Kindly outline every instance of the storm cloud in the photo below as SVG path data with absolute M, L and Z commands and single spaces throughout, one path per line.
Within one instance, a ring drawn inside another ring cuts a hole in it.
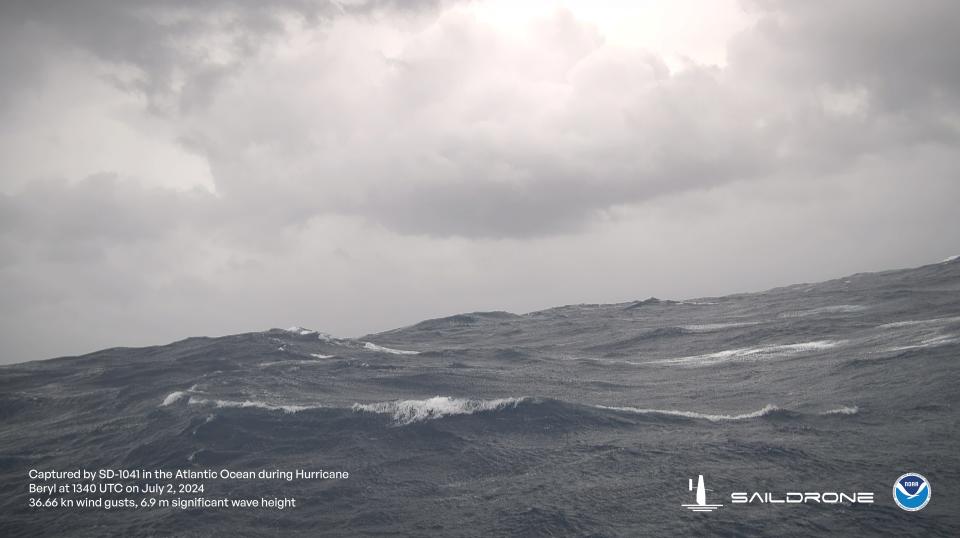
M 86 2 L 4 2 L 0 15 L 0 286 L 1 362 L 298 323 L 347 336 L 390 328 L 438 315 L 481 309 L 529 310 L 572 302 L 620 301 L 652 295 L 678 297 L 725 293 L 940 260 L 959 248 L 960 90 L 956 1 L 743 2 L 615 3 L 393 2 L 225 1 Z

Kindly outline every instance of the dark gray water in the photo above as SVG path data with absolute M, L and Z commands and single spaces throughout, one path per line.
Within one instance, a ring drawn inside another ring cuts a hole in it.
M 655 535 L 960 535 L 960 430 L 960 261 L 907 270 L 858 275 L 818 284 L 803 284 L 764 292 L 682 302 L 652 300 L 610 305 L 575 305 L 526 314 L 476 313 L 435 320 L 357 340 L 330 339 L 316 333 L 277 330 L 217 338 L 192 338 L 161 347 L 111 349 L 84 356 L 7 366 L 0 371 L 0 535 L 245 535 L 628 536 Z M 350 471 L 349 480 L 312 482 L 243 481 L 210 483 L 216 494 L 296 496 L 299 507 L 288 510 L 40 510 L 27 508 L 27 470 L 76 468 L 323 469 Z M 789 491 L 874 491 L 875 504 L 730 505 L 730 491 Z M 933 493 L 929 506 L 915 514 L 898 509 L 890 494 L 896 477 L 911 471 L 927 476 Z M 714 513 L 691 513 L 679 505 L 694 502 L 687 480 L 704 474 L 711 499 L 726 505 Z

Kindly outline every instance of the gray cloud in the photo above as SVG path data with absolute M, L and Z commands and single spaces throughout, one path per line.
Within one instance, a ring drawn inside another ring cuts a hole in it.
M 442 236 L 501 237 L 565 233 L 588 224 L 612 206 L 649 200 L 662 195 L 768 176 L 779 171 L 818 173 L 854 165 L 861 157 L 904 145 L 955 144 L 958 130 L 950 75 L 930 73 L 911 63 L 927 49 L 943 52 L 944 24 L 953 7 L 941 2 L 920 15 L 905 7 L 864 9 L 881 27 L 902 24 L 901 32 L 863 31 L 851 36 L 840 31 L 856 12 L 845 8 L 833 14 L 785 4 L 763 4 L 757 24 L 735 39 L 728 68 L 694 66 L 672 75 L 658 58 L 605 46 L 601 38 L 562 14 L 542 24 L 542 50 L 505 49 L 498 36 L 480 23 L 450 17 L 394 58 L 362 60 L 362 72 L 330 64 L 331 77 L 358 77 L 349 92 L 323 85 L 315 88 L 324 108 L 290 106 L 289 110 L 266 103 L 239 96 L 226 107 L 242 102 L 269 110 L 247 138 L 230 139 L 231 133 L 207 132 L 202 137 L 222 145 L 209 153 L 219 184 L 226 194 L 264 186 L 293 198 L 325 200 L 286 214 L 307 217 L 328 212 L 359 214 L 401 232 Z M 236 155 L 253 144 L 277 149 L 284 166 L 290 159 L 301 163 L 293 176 L 252 177 Z M 911 42 L 897 57 L 884 54 L 902 40 Z M 360 186 L 340 187 L 345 175 Z M 904 40 L 903 32 L 918 33 L 917 39 Z M 908 68 L 889 68 L 891 59 Z
M 48 243 L 86 241 L 101 241 L 108 244 L 155 238 L 179 226 L 193 227 L 211 224 L 203 218 L 204 210 L 210 209 L 212 197 L 205 192 L 177 193 L 164 189 L 143 187 L 133 182 L 120 180 L 115 175 L 101 174 L 73 183 L 52 180 L 31 182 L 24 190 L 13 195 L 0 195 L 0 205 L 3 209 L 4 221 L 0 234 L 11 235 L 23 240 Z
M 2 59 L 21 74 L 42 67 L 17 60 L 25 52 L 35 61 L 53 61 L 41 50 L 23 50 L 23 42 L 55 49 L 84 51 L 103 61 L 135 68 L 133 76 L 114 79 L 119 86 L 145 94 L 156 113 L 186 111 L 209 102 L 218 85 L 273 39 L 285 33 L 284 18 L 293 18 L 310 27 L 346 15 L 367 15 L 385 11 L 420 11 L 435 8 L 440 2 L 432 0 L 401 2 L 382 0 L 339 2 L 328 0 L 273 0 L 266 2 L 251 0 L 216 0 L 198 3 L 186 0 L 81 0 L 70 2 L 55 0 L 11 0 L 0 5 L 1 27 L 8 37 L 3 43 L 8 52 Z
M 732 42 L 733 65 L 741 71 L 752 71 L 755 76 L 778 81 L 787 86 L 821 83 L 841 89 L 865 88 L 874 107 L 909 112 L 928 106 L 956 106 L 960 91 L 960 59 L 952 52 L 956 45 L 955 21 L 960 17 L 960 6 L 955 2 L 932 0 L 909 2 L 857 0 L 840 2 L 791 2 L 779 0 L 759 0 L 748 3 L 760 12 L 761 18 L 754 29 Z
M 727 64 L 672 66 L 659 55 L 608 41 L 602 29 L 560 9 L 513 33 L 470 13 L 470 4 L 434 2 L 122 2 L 6 2 L 0 9 L 0 69 L 13 74 L 0 82 L 1 143 L 11 148 L 0 168 L 0 333 L 8 343 L 2 361 L 107 345 L 299 323 L 354 334 L 444 313 L 481 308 L 526 310 L 566 302 L 725 292 L 914 262 L 919 257 L 955 254 L 940 243 L 957 241 L 960 222 L 946 202 L 957 199 L 955 150 L 960 129 L 960 71 L 951 21 L 960 19 L 956 2 L 747 2 L 755 21 L 729 41 Z M 169 184 L 136 176 L 157 169 L 159 178 L 199 167 L 207 169 L 215 193 L 175 176 Z M 72 326 L 66 335 L 38 345 L 46 322 Z M 903 247 L 892 252 L 880 235 L 892 236 Z M 711 278 L 702 276 L 703 258 L 710 259 Z M 128 331 L 119 342 L 111 327 Z

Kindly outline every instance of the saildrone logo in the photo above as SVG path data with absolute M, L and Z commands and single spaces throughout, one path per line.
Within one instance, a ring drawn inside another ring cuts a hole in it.
M 722 506 L 722 504 L 707 504 L 706 499 L 706 493 L 707 489 L 704 486 L 704 479 L 702 474 L 698 476 L 696 487 L 696 504 L 682 504 L 683 507 L 695 512 L 708 512 L 716 510 Z M 689 490 L 692 491 L 694 490 L 693 478 L 689 479 Z
M 931 496 L 931 487 L 928 481 L 922 475 L 915 473 L 908 473 L 899 477 L 896 481 L 893 488 L 893 496 L 896 503 L 901 509 L 908 511 L 918 511 L 924 508 L 930 500 Z

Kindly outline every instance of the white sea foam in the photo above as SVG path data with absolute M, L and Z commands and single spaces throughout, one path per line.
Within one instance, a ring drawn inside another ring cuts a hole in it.
M 651 363 L 668 364 L 677 364 L 699 366 L 711 365 L 724 362 L 738 360 L 758 360 L 825 350 L 835 347 L 841 343 L 837 341 L 822 340 L 801 343 L 764 346 L 753 348 L 742 348 L 722 351 L 706 354 L 659 360 Z
M 318 353 L 310 353 L 310 356 L 314 357 L 318 359 L 325 359 L 332 358 L 335 356 L 333 355 L 326 355 Z
M 187 396 L 194 393 L 203 392 L 198 389 L 198 384 L 194 384 L 189 388 L 184 391 L 176 391 L 171 393 L 166 396 L 160 405 L 163 406 L 168 406 L 173 404 Z
M 959 259 L 960 259 L 960 255 L 955 255 L 947 258 L 942 261 L 941 263 L 947 263 L 955 261 Z
M 749 322 L 740 322 L 722 323 L 704 324 L 686 325 L 680 327 L 683 329 L 693 332 L 712 332 L 729 328 L 734 328 L 755 325 L 761 323 L 756 321 Z
M 803 317 L 820 314 L 829 313 L 847 313 L 860 312 L 866 310 L 866 307 L 859 305 L 834 305 L 832 306 L 827 306 L 806 310 L 782 312 L 777 316 L 781 318 L 786 318 Z
M 750 419 L 764 416 L 780 409 L 779 407 L 769 404 L 756 411 L 735 415 L 713 414 L 700 413 L 696 412 L 670 409 L 665 410 L 657 409 L 647 409 L 631 407 L 616 407 L 599 405 L 595 406 L 596 408 L 639 414 L 649 414 L 675 416 L 696 419 L 701 419 L 715 422 L 724 421 L 733 421 Z
M 921 340 L 919 343 L 892 347 L 888 348 L 882 351 L 889 352 L 896 352 L 914 349 L 936 347 L 960 342 L 960 338 L 955 335 L 945 334 Z
M 312 366 L 324 364 L 317 361 L 318 360 L 292 360 L 272 361 L 259 363 L 258 366 L 262 368 L 282 365 L 283 366 L 299 366 L 301 365 Z
M 856 406 L 845 406 L 830 410 L 820 413 L 822 415 L 853 415 L 859 413 L 859 408 Z
M 478 400 L 436 396 L 432 398 L 421 400 L 403 400 L 365 404 L 354 404 L 352 408 L 357 412 L 365 412 L 391 415 L 397 424 L 403 425 L 455 415 L 467 415 L 482 412 L 511 408 L 526 400 L 526 398 L 509 398 L 486 400 Z
M 652 363 L 649 361 L 641 361 L 631 360 L 615 359 L 588 357 L 574 357 L 563 360 L 571 360 L 587 362 L 592 362 L 602 364 L 611 364 L 637 366 L 645 366 Z
M 940 335 L 922 340 L 919 345 L 922 347 L 932 347 L 949 344 L 953 343 L 958 341 L 957 335 L 947 334 Z
M 226 400 L 213 400 L 194 397 L 190 397 L 188 403 L 192 405 L 213 405 L 218 408 L 260 408 L 275 411 L 282 411 L 288 413 L 294 413 L 305 410 L 318 408 L 319 406 L 287 405 L 277 405 L 255 400 L 236 401 Z
M 412 351 L 395 349 L 382 346 L 369 342 L 365 342 L 363 347 L 368 350 L 392 354 L 401 355 L 416 355 L 420 353 L 419 351 Z
M 922 320 L 906 320 L 879 325 L 877 328 L 895 328 L 922 325 L 942 325 L 960 321 L 960 316 L 955 316 L 953 317 L 934 318 Z
M 164 400 L 162 401 L 161 406 L 168 406 L 178 401 L 188 395 L 188 391 L 175 391 L 166 396 Z
M 298 326 L 293 326 L 282 330 L 291 334 L 302 336 L 316 335 L 319 340 L 330 342 L 337 340 L 337 339 L 330 335 L 319 331 Z

